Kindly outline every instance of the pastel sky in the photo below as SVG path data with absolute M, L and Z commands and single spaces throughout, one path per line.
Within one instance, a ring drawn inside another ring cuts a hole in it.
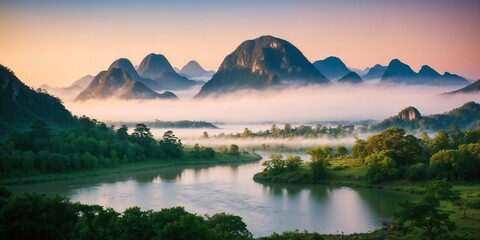
M 35 86 L 45 83 L 55 86 L 65 86 L 87 74 L 96 74 L 107 67 L 116 59 L 122 57 L 129 58 L 135 65 L 139 64 L 143 57 L 152 52 L 164 54 L 174 66 L 181 67 L 193 58 L 207 69 L 216 70 L 226 55 L 231 53 L 242 41 L 264 35 L 272 35 L 288 40 L 298 47 L 311 62 L 333 55 L 340 57 L 349 67 L 363 68 L 379 63 L 386 65 L 393 58 L 398 58 L 417 70 L 425 63 L 442 72 L 449 71 L 474 79 L 480 79 L 480 0 L 424 0 L 410 1 L 400 0 L 366 1 L 350 0 L 328 1 L 300 0 L 293 1 L 279 0 L 246 0 L 240 1 L 206 0 L 122 1 L 102 0 L 65 1 L 61 0 L 0 0 L 0 63 L 12 69 L 20 79 L 30 85 Z

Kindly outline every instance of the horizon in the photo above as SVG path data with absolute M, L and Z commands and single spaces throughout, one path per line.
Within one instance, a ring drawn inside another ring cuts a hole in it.
M 4 31 L 0 44 L 0 63 L 12 69 L 27 85 L 38 86 L 45 84 L 57 87 L 63 87 L 88 74 L 94 75 L 107 68 L 115 60 L 122 57 L 128 58 L 136 66 L 149 53 L 163 54 L 174 67 L 181 68 L 191 60 L 197 61 L 204 69 L 216 71 L 225 57 L 244 41 L 264 35 L 270 35 L 287 40 L 300 49 L 311 63 L 333 55 L 339 58 L 349 67 L 363 70 L 376 64 L 386 65 L 395 57 L 418 71 L 422 65 L 428 65 L 442 74 L 447 71 L 474 80 L 480 79 L 479 50 L 480 33 L 472 30 L 480 28 L 480 2 L 467 0 L 453 2 L 424 0 L 406 4 L 398 0 L 386 2 L 341 0 L 334 3 L 303 0 L 299 2 L 281 1 L 264 1 L 260 3 L 251 1 L 233 2 L 216 1 L 143 1 L 133 4 L 126 1 L 101 1 L 64 2 L 57 0 L 39 1 L 23 1 L 5 1 L 0 4 L 0 25 Z

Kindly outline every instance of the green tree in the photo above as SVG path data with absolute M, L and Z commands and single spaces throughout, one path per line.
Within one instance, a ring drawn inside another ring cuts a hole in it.
M 117 128 L 116 134 L 117 138 L 122 141 L 123 141 L 127 140 L 129 136 L 128 133 L 128 127 L 125 125 L 121 125 L 123 126 L 118 129 Z
M 452 191 L 452 186 L 447 181 L 443 180 L 432 184 L 428 186 L 422 199 L 417 202 L 406 201 L 400 204 L 400 210 L 395 215 L 395 219 L 398 225 L 400 225 L 402 230 L 406 232 L 411 232 L 416 230 L 414 229 L 420 229 L 425 237 L 432 240 L 445 238 L 447 234 L 455 229 L 455 223 L 449 219 L 449 214 L 440 209 L 440 201 L 446 200 L 448 201 L 452 201 L 458 198 L 458 195 Z
M 334 155 L 336 157 L 342 157 L 347 155 L 348 153 L 348 152 L 345 146 L 339 145 L 338 147 L 337 145 Z
M 145 212 L 141 211 L 139 207 L 132 207 L 127 209 L 126 209 L 118 220 L 118 228 L 120 232 L 120 239 L 130 240 L 132 239 L 145 240 L 152 239 L 154 232 L 152 226 L 148 217 L 149 212 Z
M 68 199 L 58 196 L 48 196 L 36 194 L 23 194 L 14 197 L 4 205 L 0 212 L 0 226 L 3 226 L 3 235 L 4 239 L 71 239 L 75 238 L 75 225 L 78 219 L 78 215 L 74 205 L 69 202 Z
M 176 158 L 181 158 L 183 155 L 183 146 L 180 139 L 179 139 L 174 135 L 172 131 L 169 131 L 165 132 L 162 138 L 159 142 L 160 147 L 162 148 L 164 152 L 167 157 Z
M 285 161 L 283 160 L 283 156 L 280 154 L 271 154 L 268 159 L 262 162 L 262 166 L 264 166 L 264 172 L 266 172 L 276 174 L 283 171 L 285 168 Z
M 223 213 L 217 213 L 210 217 L 207 216 L 206 224 L 212 229 L 216 231 L 219 235 L 219 239 L 231 239 L 236 240 L 249 239 L 253 239 L 253 235 L 248 231 L 247 226 L 243 221 L 241 217 L 226 213 L 222 212 Z
M 302 162 L 301 158 L 298 156 L 296 156 L 288 155 L 285 161 L 285 166 L 287 170 L 292 171 L 297 170 L 300 166 Z
M 234 155 L 235 156 L 239 155 L 239 149 L 238 145 L 234 144 L 231 144 L 228 152 L 230 155 Z
M 310 162 L 308 162 L 309 167 L 310 166 L 312 170 L 313 178 L 317 180 L 325 178 L 326 174 L 326 170 L 330 165 L 329 159 L 332 151 L 331 148 L 319 147 L 312 149 L 308 149 L 306 153 L 310 155 Z

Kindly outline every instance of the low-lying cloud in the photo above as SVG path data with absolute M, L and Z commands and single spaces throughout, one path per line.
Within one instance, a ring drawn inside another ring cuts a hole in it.
M 234 123 L 246 123 L 272 121 L 277 122 L 308 122 L 313 121 L 383 119 L 396 114 L 402 109 L 408 106 L 416 106 L 423 115 L 445 112 L 462 105 L 468 101 L 480 102 L 480 94 L 467 94 L 447 96 L 440 94 L 456 89 L 456 87 L 406 86 L 394 86 L 373 84 L 359 85 L 341 85 L 333 84 L 324 86 L 311 86 L 263 91 L 242 91 L 219 98 L 193 99 L 193 95 L 198 89 L 181 92 L 181 99 L 176 101 L 162 100 L 112 100 L 77 102 L 66 101 L 66 107 L 76 115 L 84 115 L 104 121 L 150 121 L 156 119 L 165 121 L 192 120 L 216 121 Z

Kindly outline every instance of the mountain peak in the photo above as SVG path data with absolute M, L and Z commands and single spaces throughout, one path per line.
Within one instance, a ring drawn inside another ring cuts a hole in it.
M 340 58 L 334 56 L 330 56 L 322 60 L 315 61 L 313 64 L 320 72 L 328 78 L 332 80 L 335 80 L 340 78 L 344 76 L 350 72 L 350 71 Z
M 205 70 L 197 61 L 193 60 L 190 60 L 184 67 L 183 66 L 179 72 L 181 74 L 183 74 L 193 78 L 204 77 L 210 77 L 214 75 L 210 72 Z
M 407 121 L 412 121 L 417 120 L 421 118 L 421 114 L 420 113 L 415 107 L 410 106 L 400 111 L 397 116 L 401 119 Z
M 162 73 L 167 72 L 175 72 L 175 71 L 165 56 L 161 54 L 150 53 L 143 59 L 138 68 L 138 71 L 139 75 L 145 78 L 154 79 L 159 77 Z
M 363 82 L 362 78 L 356 73 L 352 71 L 348 73 L 340 79 L 337 81 L 343 83 L 347 83 L 358 84 Z
M 427 65 L 423 65 L 420 70 L 418 74 L 423 77 L 441 77 L 441 75 L 435 70 L 429 66 Z
M 110 98 L 131 99 L 145 99 L 168 98 L 172 98 L 171 93 L 166 95 L 160 94 L 150 89 L 146 85 L 139 81 L 132 79 L 128 72 L 121 68 L 109 68 L 109 70 L 100 72 L 92 81 L 89 86 L 76 97 L 75 101 L 83 101 L 91 99 L 106 99 Z
M 476 93 L 480 93 L 480 79 L 476 81 L 475 82 L 470 84 L 465 87 L 459 89 L 452 92 L 446 93 L 449 94 L 455 94 L 462 93 L 469 94 Z
M 411 69 L 411 67 L 397 59 L 393 59 L 389 64 L 386 69 L 383 75 L 381 80 L 383 81 L 392 82 L 398 82 L 407 83 L 412 82 L 413 78 L 415 78 L 417 74 Z
M 328 81 L 306 58 L 299 49 L 287 41 L 282 39 L 267 35 L 255 39 L 244 41 L 230 54 L 225 58 L 216 74 L 202 88 L 197 96 L 204 96 L 214 94 L 219 94 L 246 88 L 253 89 L 263 89 L 269 86 L 285 84 L 299 84 L 322 83 L 327 83 Z

